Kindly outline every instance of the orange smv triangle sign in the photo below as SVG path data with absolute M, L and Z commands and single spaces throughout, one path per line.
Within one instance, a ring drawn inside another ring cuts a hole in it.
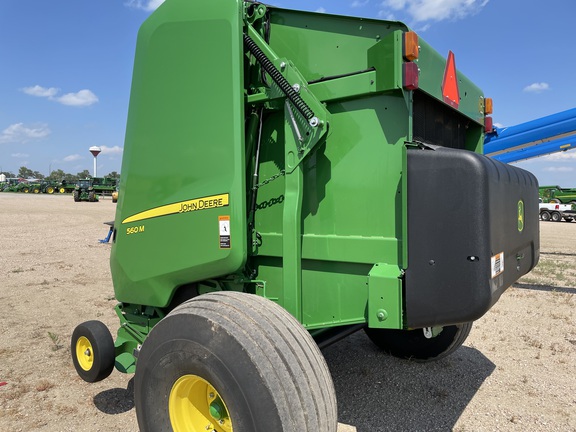
M 445 102 L 455 108 L 458 108 L 459 102 L 459 93 L 454 54 L 452 51 L 449 51 L 442 86 L 442 94 Z

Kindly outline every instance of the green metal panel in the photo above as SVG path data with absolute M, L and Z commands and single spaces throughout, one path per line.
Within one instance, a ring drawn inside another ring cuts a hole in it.
M 242 19 L 243 2 L 237 1 L 196 3 L 186 0 L 170 0 L 161 6 L 141 27 L 138 38 L 123 161 L 120 194 L 115 223 L 116 233 L 111 256 L 111 267 L 117 299 L 124 302 L 165 307 L 177 285 L 233 273 L 244 265 L 247 251 L 245 188 Z M 230 246 L 221 243 L 219 217 L 230 217 Z
M 303 163 L 303 199 L 300 223 L 302 227 L 302 269 L 301 282 L 292 280 L 297 274 L 283 266 L 280 260 L 260 259 L 260 257 L 284 257 L 284 250 L 287 239 L 293 240 L 292 234 L 288 235 L 283 219 L 286 206 L 293 208 L 285 194 L 286 184 L 291 175 L 281 177 L 259 188 L 256 228 L 262 239 L 257 251 L 258 278 L 267 280 L 267 295 L 276 299 L 291 312 L 301 314 L 303 323 L 310 328 L 365 321 L 368 297 L 366 283 L 369 272 L 375 262 L 387 262 L 399 267 L 406 266 L 403 241 L 404 216 L 402 168 L 404 164 L 405 142 L 408 131 L 408 112 L 403 98 L 399 92 L 397 96 L 383 95 L 357 100 L 349 100 L 327 105 L 332 117 L 330 133 L 325 143 Z M 277 114 L 268 118 L 264 133 L 266 146 L 261 157 L 261 179 L 268 179 L 283 169 L 281 145 L 285 131 L 281 126 L 284 118 Z M 302 285 L 301 312 L 284 303 L 285 292 L 290 286 Z

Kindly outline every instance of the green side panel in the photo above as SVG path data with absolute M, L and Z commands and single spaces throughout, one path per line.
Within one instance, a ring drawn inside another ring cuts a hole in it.
M 367 54 L 368 50 L 396 30 L 408 31 L 408 27 L 400 22 L 387 21 L 286 10 L 273 8 L 271 15 L 272 29 L 270 39 L 270 45 L 279 56 L 290 59 L 308 81 L 317 80 L 322 78 L 361 71 L 375 66 L 372 59 Z
M 234 0 L 215 2 L 194 2 L 186 0 L 171 0 L 164 3 L 142 26 L 138 36 L 121 178 L 119 199 L 115 222 L 116 233 L 111 255 L 111 267 L 117 300 L 123 302 L 163 307 L 168 303 L 175 288 L 179 285 L 233 273 L 244 265 L 247 253 L 246 226 L 243 79 L 242 2 Z M 229 237 L 221 236 L 221 226 L 229 230 Z
M 308 329 L 367 321 L 368 275 L 374 264 L 380 262 L 403 268 L 407 265 L 404 241 L 405 213 L 403 167 L 405 163 L 405 142 L 409 129 L 408 112 L 403 95 L 399 92 L 328 104 L 328 109 L 332 114 L 330 132 L 324 143 L 303 163 L 302 242 L 302 322 Z M 282 302 L 285 286 L 282 265 L 284 235 L 283 226 L 283 210 L 285 203 L 285 175 L 259 188 L 256 217 L 256 228 L 262 239 L 255 251 L 259 279 L 266 280 L 266 296 Z M 269 178 L 283 169 L 283 117 L 279 114 L 268 118 L 263 133 L 266 138 L 261 157 L 261 180 Z

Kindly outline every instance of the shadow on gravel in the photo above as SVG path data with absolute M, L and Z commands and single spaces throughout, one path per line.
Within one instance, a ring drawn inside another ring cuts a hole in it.
M 534 290 L 536 291 L 555 292 L 571 294 L 576 294 L 576 288 L 568 287 L 562 287 L 547 285 L 523 284 L 519 284 L 517 283 L 513 285 L 514 288 Z
M 357 432 L 404 431 L 451 431 L 464 410 L 483 383 L 494 371 L 495 365 L 476 349 L 463 346 L 449 357 L 430 363 L 418 363 L 394 358 L 378 350 L 361 331 L 323 350 L 324 355 L 332 374 L 338 399 L 339 422 L 356 427 Z
M 120 414 L 129 411 L 134 408 L 134 381 L 132 377 L 129 381 L 126 389 L 118 388 L 109 389 L 101 392 L 94 396 L 94 404 L 98 410 L 104 413 L 113 415 L 114 414 Z

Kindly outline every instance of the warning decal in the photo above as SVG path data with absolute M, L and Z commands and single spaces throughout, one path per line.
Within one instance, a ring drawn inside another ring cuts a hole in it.
M 230 221 L 230 216 L 219 216 L 218 221 L 219 219 L 219 245 L 220 249 L 231 249 Z
M 503 252 L 491 257 L 491 275 L 492 279 L 501 274 L 504 270 L 504 254 Z

